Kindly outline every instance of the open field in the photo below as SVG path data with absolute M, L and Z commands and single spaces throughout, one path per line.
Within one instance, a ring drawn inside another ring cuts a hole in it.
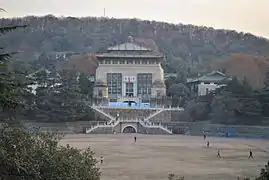
M 104 157 L 104 164 L 98 164 L 102 172 L 101 180 L 166 180 L 169 172 L 174 172 L 175 175 L 185 176 L 185 180 L 210 180 L 208 179 L 229 180 L 236 179 L 236 176 L 256 176 L 269 158 L 269 141 L 261 140 L 232 139 L 209 137 L 210 144 L 211 148 L 206 148 L 203 137 L 185 136 L 175 135 L 171 136 L 167 135 L 145 135 L 137 134 L 137 143 L 132 142 L 134 135 L 130 134 L 104 135 L 90 135 L 82 134 L 78 135 L 67 135 L 60 143 L 66 144 L 85 149 L 89 144 L 95 152 L 98 160 L 102 154 Z M 248 154 L 250 149 L 253 151 L 254 159 L 248 159 Z M 216 157 L 218 148 L 221 151 L 222 159 Z

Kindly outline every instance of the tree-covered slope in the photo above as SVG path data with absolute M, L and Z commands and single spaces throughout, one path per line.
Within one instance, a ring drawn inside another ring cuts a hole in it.
M 10 19 L 0 19 L 0 26 L 9 25 L 29 25 L 27 28 L 7 34 L 6 36 L 2 37 L 0 43 L 12 50 L 20 50 L 22 58 L 29 60 L 34 59 L 42 52 L 48 53 L 59 52 L 73 52 L 77 53 L 88 52 L 94 52 L 106 48 L 107 46 L 126 41 L 129 35 L 146 41 L 149 39 L 155 41 L 160 51 L 166 55 L 166 59 L 165 68 L 166 72 L 175 72 L 179 70 L 186 71 L 189 67 L 192 69 L 207 67 L 212 61 L 216 61 L 223 58 L 232 53 L 241 53 L 259 56 L 265 56 L 269 55 L 269 41 L 263 38 L 257 37 L 251 34 L 225 30 L 216 30 L 212 28 L 178 24 L 178 25 L 152 21 L 143 21 L 135 19 L 123 19 L 85 18 L 75 18 L 71 17 L 63 18 L 58 18 L 50 15 L 43 17 L 29 17 Z

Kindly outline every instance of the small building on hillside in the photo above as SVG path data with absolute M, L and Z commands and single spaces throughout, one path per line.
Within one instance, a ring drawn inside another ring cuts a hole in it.
M 199 77 L 193 78 L 189 78 L 187 79 L 187 83 L 190 88 L 193 92 L 196 92 L 198 96 L 204 96 L 213 91 L 214 91 L 219 88 L 227 85 L 228 82 L 232 80 L 232 77 L 229 76 L 219 71 L 213 71 L 213 72 L 205 74 L 205 75 Z
M 164 73 L 164 80 L 166 80 L 170 78 L 177 78 L 178 74 L 177 76 L 177 73 Z

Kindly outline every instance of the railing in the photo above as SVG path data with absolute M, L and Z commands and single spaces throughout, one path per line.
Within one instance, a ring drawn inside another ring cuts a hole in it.
M 117 126 L 120 122 L 127 122 L 131 123 L 133 122 L 138 123 L 144 127 L 147 128 L 159 128 L 165 131 L 170 134 L 172 134 L 172 131 L 168 129 L 169 128 L 162 126 L 159 122 L 158 124 L 152 123 L 148 123 L 139 119 L 134 119 L 130 120 L 124 119 L 118 119 L 114 124 L 110 123 L 112 124 L 103 123 L 105 124 L 98 124 L 92 127 L 88 128 L 86 128 L 86 133 L 89 133 L 93 131 L 98 128 L 102 128 L 109 127 L 113 128 Z
M 170 134 L 174 134 L 172 132 L 172 130 L 170 130 L 166 127 L 165 127 L 159 123 L 158 124 L 154 123 L 148 123 L 140 120 L 139 122 L 143 127 L 148 128 L 160 128 Z
M 184 109 L 185 108 L 177 107 L 173 107 L 167 108 L 161 107 L 163 108 L 159 108 L 155 107 L 157 108 L 149 107 L 132 107 L 112 106 L 114 107 L 110 106 L 93 106 L 95 107 L 105 109 L 142 109 L 157 110 L 168 110 L 173 111 L 171 110 L 183 111 Z
M 111 122 L 115 120 L 116 118 L 110 115 L 99 109 L 100 107 L 101 106 L 97 107 L 99 106 L 92 106 L 92 110 L 93 109 L 97 111 L 110 119 Z
M 145 121 L 148 121 L 155 116 L 156 116 L 161 113 L 165 111 L 175 111 L 173 110 L 182 111 L 185 109 L 178 107 L 174 108 L 163 108 L 158 111 L 151 114 L 151 115 L 146 118 L 145 117 Z
M 145 121 L 149 121 L 150 119 L 164 111 L 166 109 L 162 109 L 160 110 L 155 112 L 150 115 L 146 118 L 145 117 Z
M 173 110 L 179 111 L 183 111 L 184 109 L 179 107 L 173 108 L 153 108 L 137 107 L 117 107 L 101 106 L 92 106 L 92 108 L 102 114 L 110 119 L 111 120 L 107 123 L 110 124 L 115 121 L 116 121 L 116 117 L 114 117 L 108 114 L 101 110 L 102 109 L 144 109 L 153 110 L 157 110 L 157 111 L 151 114 L 147 117 L 146 116 L 145 121 L 148 121 L 155 116 L 163 112 L 164 111 L 175 111 Z
M 106 123 L 102 124 L 98 124 L 89 128 L 86 128 L 86 134 L 87 134 L 93 131 L 98 128 L 107 127 L 112 127 L 112 128 L 117 126 L 120 122 L 121 121 L 116 121 L 113 125 L 113 123 L 110 124 Z

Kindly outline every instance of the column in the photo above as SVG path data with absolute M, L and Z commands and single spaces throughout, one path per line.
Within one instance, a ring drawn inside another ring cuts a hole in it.
M 134 83 L 133 89 L 134 87 L 133 91 L 134 93 L 134 97 L 137 97 L 137 82 L 136 81 L 132 82 Z
M 122 97 L 125 97 L 126 91 L 126 83 L 124 82 L 122 82 Z

